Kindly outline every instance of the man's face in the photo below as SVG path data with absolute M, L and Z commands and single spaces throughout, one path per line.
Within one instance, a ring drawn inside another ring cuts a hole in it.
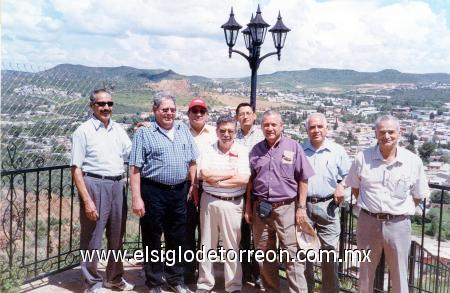
M 398 141 L 399 137 L 399 132 L 397 128 L 397 126 L 395 122 L 389 120 L 385 120 L 380 122 L 377 129 L 376 130 L 376 136 L 379 146 L 383 148 L 388 148 L 395 147 Z
M 96 98 L 95 101 L 92 105 L 91 103 L 91 108 L 96 118 L 100 120 L 104 124 L 108 123 L 108 122 L 111 117 L 112 111 L 112 107 L 111 103 L 113 102 L 112 99 L 111 95 L 105 92 L 100 92 L 95 95 Z M 111 106 L 108 105 L 109 102 Z
M 171 129 L 173 125 L 175 117 L 176 117 L 176 107 L 174 103 L 171 99 L 163 99 L 159 107 L 157 108 L 154 107 L 153 109 L 156 121 L 162 128 L 167 129 Z
M 307 131 L 310 142 L 314 145 L 321 145 L 325 139 L 327 134 L 327 127 L 326 123 L 322 118 L 314 116 L 313 116 L 309 118 L 308 128 Z
M 283 125 L 281 119 L 278 115 L 267 115 L 263 117 L 262 126 L 262 130 L 264 135 L 267 140 L 271 142 L 275 142 L 281 135 L 283 129 Z
M 240 107 L 236 116 L 237 121 L 238 120 L 241 127 L 246 126 L 251 126 L 253 125 L 255 120 L 256 120 L 256 115 L 253 111 L 251 107 L 247 106 L 243 106 L 245 107 Z
M 206 123 L 209 117 L 207 109 L 204 108 L 200 106 L 195 106 L 190 109 L 188 113 L 188 116 L 190 124 L 193 128 L 202 128 Z
M 236 128 L 235 123 L 229 123 L 224 123 L 220 124 L 216 131 L 219 142 L 219 144 L 223 146 L 230 147 L 233 143 L 235 138 L 236 132 Z

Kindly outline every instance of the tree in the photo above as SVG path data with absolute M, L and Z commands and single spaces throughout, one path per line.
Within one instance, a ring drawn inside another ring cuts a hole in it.
M 414 153 L 416 153 L 416 150 L 414 144 L 408 144 L 405 148 Z
M 437 191 L 432 192 L 430 199 L 432 203 L 435 203 L 440 204 L 441 200 L 441 191 L 435 190 Z M 443 200 L 443 204 L 450 204 L 450 194 L 446 191 L 444 191 Z
M 426 142 L 423 144 L 418 149 L 418 151 L 421 158 L 424 162 L 428 163 L 429 161 L 430 156 L 432 155 L 436 148 L 436 145 L 432 142 Z
M 435 116 L 434 112 L 430 112 L 429 118 L 430 120 L 434 120 Z

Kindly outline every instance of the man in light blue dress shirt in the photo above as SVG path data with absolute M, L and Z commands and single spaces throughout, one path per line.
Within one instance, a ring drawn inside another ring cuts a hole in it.
M 315 175 L 309 178 L 307 198 L 307 214 L 316 230 L 321 243 L 321 248 L 327 250 L 335 250 L 339 239 L 340 231 L 339 211 L 338 206 L 344 199 L 344 187 L 339 183 L 348 173 L 350 166 L 350 161 L 343 147 L 327 139 L 327 122 L 325 116 L 321 113 L 313 113 L 307 118 L 306 127 L 309 139 L 303 145 L 303 149 L 309 161 L 315 172 Z M 338 268 L 337 263 L 322 261 L 322 292 L 328 292 L 332 293 L 339 292 Z M 307 262 L 305 274 L 308 284 L 308 288 L 309 292 L 314 292 L 314 280 L 313 263 Z

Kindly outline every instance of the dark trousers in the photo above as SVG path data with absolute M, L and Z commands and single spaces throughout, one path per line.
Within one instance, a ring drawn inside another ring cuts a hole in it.
M 252 277 L 255 281 L 260 275 L 260 271 L 259 266 L 254 257 L 252 257 L 250 262 L 248 262 L 246 257 L 243 261 L 242 264 L 243 277 L 244 281 L 252 281 Z M 241 233 L 240 250 L 248 250 L 253 249 L 254 245 L 253 245 L 251 229 L 251 225 L 246 222 L 243 217 L 241 227 Z
M 195 205 L 193 199 L 187 201 L 186 205 L 187 209 L 186 222 L 186 241 L 185 246 L 186 250 L 190 250 L 195 253 L 198 247 L 196 239 L 196 230 L 199 229 L 199 213 Z M 195 278 L 195 274 L 197 267 L 197 263 L 195 259 L 194 261 L 185 263 L 185 276 L 189 278 Z M 200 235 L 200 231 L 198 231 L 198 235 Z M 189 281 L 195 281 L 194 279 Z
M 141 192 L 145 207 L 145 214 L 141 219 L 142 238 L 144 254 L 148 246 L 148 253 L 152 256 L 152 251 L 157 252 L 160 256 L 161 246 L 161 236 L 164 231 L 165 251 L 174 250 L 175 263 L 171 266 L 167 265 L 159 259 L 159 261 L 154 261 L 149 256 L 149 262 L 144 262 L 144 269 L 146 277 L 146 284 L 150 288 L 162 285 L 165 281 L 171 285 L 175 286 L 184 283 L 183 278 L 183 263 L 179 262 L 178 251 L 180 246 L 184 252 L 184 245 L 186 229 L 186 204 L 187 184 L 182 184 L 174 188 L 167 188 L 158 184 L 153 184 L 141 178 Z

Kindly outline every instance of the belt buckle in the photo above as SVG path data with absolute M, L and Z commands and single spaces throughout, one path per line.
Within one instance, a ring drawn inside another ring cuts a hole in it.
M 319 202 L 319 198 L 317 197 L 312 197 L 311 199 L 311 203 L 315 203 L 314 204 Z

